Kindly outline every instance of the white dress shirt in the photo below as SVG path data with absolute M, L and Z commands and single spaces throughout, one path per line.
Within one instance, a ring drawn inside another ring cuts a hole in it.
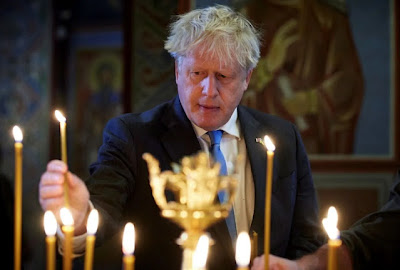
M 250 227 L 254 211 L 254 185 L 249 161 L 247 157 L 246 146 L 245 142 L 240 133 L 240 126 L 237 115 L 237 109 L 235 109 L 229 121 L 218 129 L 224 131 L 222 139 L 221 138 L 220 148 L 224 156 L 226 162 L 228 175 L 235 175 L 238 181 L 238 185 L 235 200 L 233 205 L 235 216 L 236 227 L 238 234 L 243 231 L 248 232 Z M 209 154 L 209 150 L 211 145 L 209 136 L 207 135 L 207 131 L 199 127 L 192 123 L 196 134 L 202 149 L 204 151 Z M 237 160 L 240 154 L 241 159 Z

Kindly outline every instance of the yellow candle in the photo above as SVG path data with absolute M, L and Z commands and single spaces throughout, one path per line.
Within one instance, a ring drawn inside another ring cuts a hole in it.
M 249 268 L 251 253 L 251 243 L 249 235 L 245 232 L 241 232 L 238 237 L 237 239 L 236 246 L 236 252 L 235 259 L 236 257 L 237 270 L 248 270 Z
M 55 110 L 55 115 L 60 124 L 60 144 L 62 161 L 66 164 L 67 164 L 67 149 L 66 130 L 66 119 L 62 113 L 58 110 Z M 69 205 L 68 186 L 66 179 L 65 178 L 64 185 L 64 197 L 65 203 L 68 208 Z
M 62 222 L 63 223 L 62 230 L 64 234 L 65 240 L 64 244 L 63 265 L 63 269 L 66 270 L 71 270 L 72 268 L 72 255 L 73 251 L 72 244 L 74 232 L 74 223 L 73 218 L 70 212 L 67 208 L 63 207 L 60 211 L 60 214 Z
M 257 258 L 258 248 L 258 236 L 257 232 L 253 231 L 252 233 L 251 242 L 251 263 L 255 258 L 256 256 Z
M 206 269 L 206 265 L 208 254 L 209 243 L 210 241 L 208 236 L 204 234 L 199 238 L 199 239 L 195 250 L 193 254 L 192 263 L 192 269 L 195 270 L 204 270 Z
M 338 238 L 340 238 L 340 234 L 338 228 L 337 230 L 338 215 L 336 210 L 334 207 L 330 207 L 328 211 L 328 215 L 326 219 L 325 217 L 322 222 L 325 229 L 330 239 L 329 238 L 328 245 L 328 265 L 327 269 L 330 270 L 337 270 L 337 250 L 341 245 L 342 241 Z
M 273 166 L 273 162 L 275 146 L 267 135 L 266 135 L 263 142 L 260 138 L 255 141 L 262 143 L 267 149 L 267 179 L 266 183 L 265 202 L 265 213 L 264 236 L 264 260 L 265 270 L 269 270 L 269 264 L 270 242 L 270 230 L 271 208 L 271 200 L 272 186 Z
M 336 270 L 338 269 L 337 264 L 337 251 L 338 249 L 341 245 L 342 241 L 339 239 L 329 239 L 328 244 L 328 270 Z
M 47 254 L 46 258 L 47 264 L 46 269 L 49 270 L 54 270 L 55 268 L 55 251 L 56 235 L 55 237 L 57 227 L 57 223 L 56 219 L 54 215 L 51 211 L 46 211 L 44 217 L 44 227 L 46 235 L 46 246 Z
M 95 234 L 97 230 L 99 217 L 98 215 L 98 211 L 94 209 L 90 212 L 87 223 L 87 232 L 88 236 L 86 238 L 86 247 L 85 260 L 84 269 L 87 270 L 92 270 L 95 239 Z
M 123 238 L 122 249 L 124 254 L 123 259 L 123 266 L 124 270 L 134 270 L 134 266 L 135 258 L 133 254 L 135 249 L 135 229 L 133 224 L 129 222 L 125 225 L 123 236 Z
M 17 126 L 13 126 L 13 133 L 15 141 L 14 148 L 15 146 L 15 194 L 14 217 L 14 269 L 19 270 L 21 269 L 21 241 L 22 219 L 22 150 L 23 146 L 22 142 L 23 136 L 21 129 Z

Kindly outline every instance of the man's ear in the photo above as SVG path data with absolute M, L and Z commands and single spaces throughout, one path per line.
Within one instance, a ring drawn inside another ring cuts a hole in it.
M 253 71 L 253 69 L 252 69 L 248 71 L 246 77 L 245 81 L 246 83 L 246 91 L 249 84 Z
M 253 69 L 251 69 L 250 71 L 249 69 L 246 79 L 246 83 L 249 84 L 253 71 Z

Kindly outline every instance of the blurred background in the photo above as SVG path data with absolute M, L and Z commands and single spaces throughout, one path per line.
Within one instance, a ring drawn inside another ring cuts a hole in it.
M 86 0 L 78 1 L 56 0 L 2 0 L 0 4 L 0 122 L 1 208 L 11 223 L 2 222 L 4 230 L 12 230 L 14 175 L 14 142 L 11 132 L 13 125 L 19 125 L 24 132 L 23 168 L 23 269 L 45 269 L 43 213 L 38 202 L 38 183 L 48 161 L 60 158 L 59 125 L 53 115 L 56 108 L 62 110 L 67 119 L 68 158 L 70 169 L 84 179 L 88 174 L 88 167 L 96 158 L 96 153 L 102 139 L 102 130 L 107 120 L 120 113 L 144 111 L 176 95 L 173 60 L 162 47 L 168 33 L 167 27 L 174 16 L 198 7 L 203 7 L 217 3 L 228 5 L 245 14 L 262 30 L 263 44 L 260 62 L 253 75 L 251 84 L 243 99 L 243 104 L 287 119 L 295 123 L 300 131 L 309 154 L 319 201 L 321 216 L 325 216 L 328 207 L 333 204 L 339 212 L 339 229 L 346 229 L 356 220 L 378 209 L 387 199 L 394 173 L 400 166 L 400 112 L 399 29 L 400 3 L 394 0 L 238 0 L 215 1 L 195 0 Z M 95 269 L 109 269 L 110 260 L 99 251 L 95 255 Z M 5 258 L 13 256 L 9 251 Z

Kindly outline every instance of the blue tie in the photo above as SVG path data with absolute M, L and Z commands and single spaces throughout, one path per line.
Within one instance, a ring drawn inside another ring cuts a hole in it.
M 213 131 L 209 131 L 208 134 L 210 138 L 211 142 L 211 146 L 210 151 L 213 157 L 216 162 L 220 163 L 221 167 L 220 171 L 220 175 L 227 175 L 227 168 L 225 159 L 223 154 L 220 148 L 220 143 L 222 138 L 223 132 L 222 130 L 217 130 Z M 235 241 L 237 236 L 235 220 L 234 211 L 233 206 L 226 220 L 226 223 L 232 240 Z M 223 202 L 224 200 L 224 194 L 219 193 L 218 196 L 220 201 Z

